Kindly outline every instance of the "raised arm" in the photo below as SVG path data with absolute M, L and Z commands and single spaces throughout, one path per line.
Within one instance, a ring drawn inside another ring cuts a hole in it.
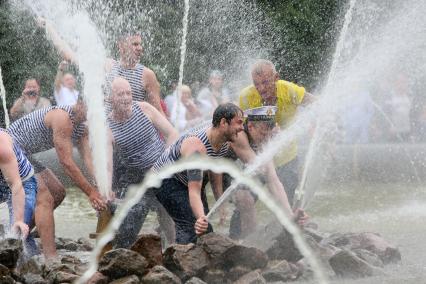
M 46 115 L 46 126 L 51 128 L 53 133 L 53 140 L 58 158 L 66 173 L 87 196 L 88 196 L 92 206 L 96 210 L 102 210 L 106 208 L 106 204 L 102 197 L 96 188 L 89 183 L 73 159 L 73 146 L 71 137 L 73 128 L 71 120 L 63 111 L 58 109 L 50 112 Z
M 154 125 L 160 132 L 165 138 L 166 142 L 167 147 L 168 146 L 178 139 L 179 136 L 178 133 L 164 115 L 160 113 L 157 109 L 150 104 L 145 102 L 140 102 L 138 103 L 141 109 L 148 117 Z
M 160 85 L 158 81 L 154 72 L 150 69 L 146 67 L 144 69 L 143 76 L 144 77 L 140 79 L 143 81 L 144 87 L 147 93 L 147 102 L 148 102 L 156 108 L 162 115 L 166 117 L 163 110 L 162 109 L 160 101 Z
M 29 230 L 28 226 L 24 222 L 25 198 L 25 192 L 21 180 L 19 173 L 18 165 L 15 154 L 13 150 L 13 144 L 12 139 L 5 133 L 0 131 L 0 143 L 3 147 L 0 147 L 0 169 L 3 176 L 7 182 L 11 190 L 12 196 L 13 219 L 14 219 L 13 229 L 19 229 L 21 232 L 24 238 L 28 235 Z

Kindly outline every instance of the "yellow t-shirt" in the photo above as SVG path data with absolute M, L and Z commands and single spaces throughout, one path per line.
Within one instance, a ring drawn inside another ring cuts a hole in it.
M 305 88 L 299 86 L 293 83 L 282 80 L 276 81 L 277 109 L 276 116 L 276 121 L 284 130 L 290 124 L 296 113 L 298 105 L 300 105 L 305 95 Z M 263 106 L 263 101 L 261 96 L 255 87 L 251 85 L 242 90 L 240 94 L 239 101 L 240 108 L 244 110 L 257 107 Z M 297 155 L 297 142 L 295 140 L 281 152 L 274 157 L 275 166 L 281 166 L 293 160 Z

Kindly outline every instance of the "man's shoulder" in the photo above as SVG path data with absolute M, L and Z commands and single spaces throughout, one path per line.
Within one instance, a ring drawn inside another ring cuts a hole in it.
M 256 89 L 254 85 L 250 85 L 244 88 L 240 91 L 240 96 L 243 96 L 248 97 L 258 95 L 258 91 Z
M 282 80 L 278 80 L 276 83 L 277 91 L 277 96 L 286 96 L 295 92 L 296 93 L 302 95 L 305 93 L 305 88 L 294 83 L 289 81 Z

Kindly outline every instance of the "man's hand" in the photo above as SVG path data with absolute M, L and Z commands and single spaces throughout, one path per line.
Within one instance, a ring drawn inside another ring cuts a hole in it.
M 24 239 L 28 236 L 29 232 L 29 228 L 28 225 L 23 222 L 19 221 L 18 221 L 14 223 L 12 227 L 12 231 L 18 235 L 20 235 L 21 238 Z
M 300 208 L 296 208 L 294 211 L 294 219 L 297 224 L 302 227 L 308 222 L 309 218 L 309 217 L 305 212 L 304 210 Z
M 202 216 L 197 219 L 197 220 L 194 227 L 195 227 L 195 231 L 198 236 L 203 234 L 207 231 L 208 227 L 208 223 L 207 218 L 206 216 Z
M 96 189 L 95 189 L 93 190 L 92 190 L 89 196 L 89 199 L 91 204 L 94 209 L 98 211 L 102 211 L 106 209 L 107 207 L 107 205 L 104 199 Z

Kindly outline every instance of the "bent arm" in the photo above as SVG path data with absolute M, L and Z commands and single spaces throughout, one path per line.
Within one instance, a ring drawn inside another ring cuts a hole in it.
M 212 186 L 212 190 L 216 201 L 218 200 L 223 193 L 223 174 L 221 173 L 215 173 L 210 171 L 209 174 L 209 178 Z
M 267 185 L 269 190 L 272 195 L 278 202 L 289 216 L 293 216 L 292 210 L 290 205 L 288 199 L 286 192 L 276 173 L 276 171 L 274 165 L 272 161 L 269 161 L 264 167 L 266 177 L 267 181 Z
M 163 114 L 161 114 L 158 110 L 148 103 L 142 102 L 140 102 L 139 105 L 141 109 L 149 118 L 157 130 L 165 137 L 167 147 L 168 146 L 172 144 L 172 143 L 178 139 L 179 135 L 172 125 Z
M 160 85 L 157 79 L 155 74 L 151 69 L 147 68 L 145 68 L 143 74 L 143 78 L 141 78 L 142 81 L 144 85 L 144 87 L 147 93 L 147 102 L 148 102 L 153 106 L 164 116 L 165 116 L 164 112 L 162 109 L 160 101 Z
M 9 112 L 10 112 L 10 116 L 12 120 L 15 120 L 21 116 L 24 112 L 24 110 L 22 106 L 23 102 L 22 96 L 21 98 L 20 96 L 14 103 Z

